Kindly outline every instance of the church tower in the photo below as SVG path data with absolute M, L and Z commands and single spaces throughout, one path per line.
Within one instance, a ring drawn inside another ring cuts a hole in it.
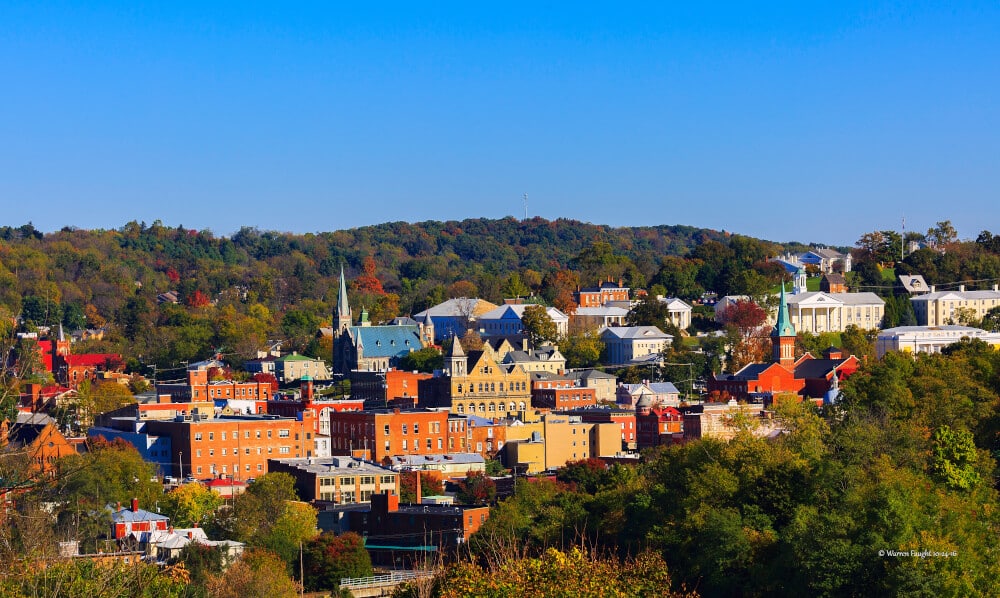
M 451 377 L 463 377 L 467 376 L 467 357 L 457 335 L 453 335 L 453 340 L 451 349 L 445 361 Z
M 771 333 L 773 361 L 789 369 L 795 364 L 795 357 L 796 332 L 790 320 L 784 285 L 782 281 L 780 295 L 780 302 L 777 321 Z
M 342 264 L 341 266 L 339 291 L 334 322 L 334 337 L 337 338 L 344 334 L 349 327 L 353 325 L 351 310 L 348 301 L 346 286 L 346 281 L 343 268 Z

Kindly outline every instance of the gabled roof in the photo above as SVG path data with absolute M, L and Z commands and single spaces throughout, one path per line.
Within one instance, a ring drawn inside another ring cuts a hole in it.
M 794 371 L 794 377 L 797 379 L 809 379 L 824 378 L 828 377 L 833 370 L 849 360 L 851 358 L 837 359 L 828 359 L 816 358 L 803 361 L 796 365 Z
M 392 357 L 401 356 L 413 351 L 420 350 L 422 346 L 418 328 L 414 326 L 357 326 L 349 328 L 349 333 L 357 345 L 364 347 L 364 357 Z
M 431 316 L 435 318 L 444 317 L 468 317 L 477 318 L 483 314 L 497 307 L 497 305 L 478 298 L 469 298 L 462 297 L 451 299 L 422 311 L 414 315 L 414 319 L 421 320 L 427 316 Z
M 602 329 L 601 336 L 612 336 L 619 339 L 639 339 L 650 340 L 657 339 L 672 340 L 672 336 L 665 333 L 655 326 L 628 326 L 626 327 L 606 327 Z
M 921 274 L 911 274 L 909 275 L 899 275 L 898 278 L 901 284 L 906 291 L 910 293 L 925 293 L 929 291 L 929 287 Z
M 79 355 L 66 355 L 65 358 L 66 363 L 71 366 L 102 366 L 109 362 L 120 362 L 122 358 L 117 354 L 83 354 Z

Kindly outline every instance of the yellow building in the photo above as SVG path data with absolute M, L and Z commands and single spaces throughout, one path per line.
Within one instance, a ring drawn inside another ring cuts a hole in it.
M 420 404 L 430 407 L 445 407 L 455 414 L 488 417 L 506 417 L 509 413 L 524 412 L 530 407 L 531 401 L 530 375 L 521 366 L 500 364 L 492 348 L 486 343 L 480 351 L 465 352 L 457 338 L 453 338 L 452 348 L 445 360 L 447 374 L 419 382 Z
M 576 416 L 544 414 L 539 422 L 508 427 L 505 447 L 508 466 L 531 474 L 562 467 L 571 462 L 595 457 L 614 456 L 621 448 L 621 430 L 617 423 L 584 423 Z

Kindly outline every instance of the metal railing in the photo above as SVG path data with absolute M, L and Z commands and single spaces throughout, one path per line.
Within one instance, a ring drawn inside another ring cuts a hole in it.
M 382 575 L 359 578 L 347 578 L 341 579 L 339 587 L 343 589 L 363 589 L 389 585 L 395 585 L 407 581 L 433 576 L 434 573 L 430 571 L 399 571 L 386 575 Z

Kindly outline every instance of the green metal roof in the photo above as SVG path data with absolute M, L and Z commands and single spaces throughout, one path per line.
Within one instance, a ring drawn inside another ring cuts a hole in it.
M 784 283 L 782 281 L 780 293 L 780 302 L 777 321 L 772 331 L 771 336 L 776 337 L 792 337 L 796 336 L 796 331 L 791 323 L 788 311 L 788 306 L 785 293 Z

